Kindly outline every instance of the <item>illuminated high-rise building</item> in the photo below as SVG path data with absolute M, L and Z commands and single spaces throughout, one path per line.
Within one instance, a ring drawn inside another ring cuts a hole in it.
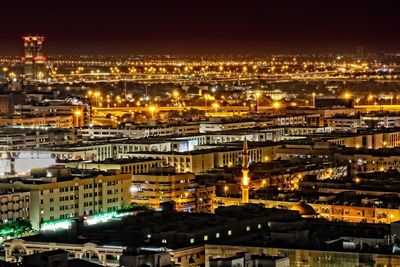
M 24 51 L 25 55 L 22 59 L 23 61 L 25 72 L 25 77 L 28 79 L 44 79 L 46 71 L 45 64 L 45 58 L 42 51 L 42 47 L 44 40 L 44 36 L 23 36 L 24 44 Z
M 248 174 L 249 172 L 249 159 L 248 146 L 246 136 L 243 143 L 242 162 L 242 178 L 241 182 L 242 196 L 242 204 L 250 203 L 249 202 L 249 196 L 250 178 Z

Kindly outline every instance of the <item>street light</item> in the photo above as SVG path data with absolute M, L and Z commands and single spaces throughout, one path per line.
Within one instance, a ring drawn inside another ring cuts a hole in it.
M 371 93 L 368 97 L 368 100 L 371 105 L 371 103 L 374 97 Z
M 149 110 L 151 113 L 152 120 L 154 120 L 154 112 L 156 111 L 156 107 L 155 106 L 151 106 L 150 105 Z
M 98 105 L 98 100 L 101 94 L 99 91 L 97 91 L 94 93 L 95 99 L 96 108 Z
M 6 78 L 7 73 L 8 69 L 7 67 L 3 67 L 2 70 L 4 78 Z
M 315 98 L 316 94 L 314 91 L 312 94 L 312 101 L 314 102 L 312 102 L 314 109 L 315 107 Z
M 121 98 L 118 94 L 115 99 L 117 100 L 115 101 L 119 104 L 117 106 L 119 107 L 121 103 Z
M 204 97 L 205 103 L 205 107 L 207 107 L 207 101 L 210 97 L 210 95 L 209 94 L 205 94 Z
M 261 93 L 260 92 L 256 92 L 255 95 L 256 99 L 257 103 L 256 101 L 257 107 L 256 106 L 257 109 L 257 113 L 259 110 L 259 99 L 261 95 Z
M 220 106 L 218 103 L 213 103 L 212 107 L 214 108 L 216 113 L 217 113 L 218 110 Z
M 344 94 L 344 98 L 347 100 L 351 98 L 351 94 L 347 92 Z
M 11 79 L 16 77 L 16 74 L 14 72 L 10 72 L 9 75 L 9 76 Z M 38 75 L 41 80 L 40 76 L 41 77 L 43 78 L 43 73 L 41 72 L 40 71 Z
M 174 90 L 172 94 L 172 95 L 176 102 L 177 107 L 178 106 L 179 98 L 180 94 L 179 91 L 175 90 Z
M 79 125 L 80 123 L 79 122 L 79 118 L 81 114 L 81 111 L 80 110 L 76 110 L 74 113 L 76 117 L 76 125 L 77 127 L 81 126 Z

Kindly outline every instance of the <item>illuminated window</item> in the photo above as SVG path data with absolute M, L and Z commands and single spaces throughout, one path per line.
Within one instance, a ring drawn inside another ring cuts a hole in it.
M 203 241 L 207 241 L 208 239 L 208 235 L 205 235 L 203 239 L 205 240 Z
M 191 238 L 190 241 L 190 243 L 194 243 L 195 239 L 193 238 Z
M 220 233 L 216 233 L 216 238 L 220 238 Z
M 250 226 L 247 226 L 246 229 L 246 231 L 250 231 L 251 230 Z
M 232 231 L 230 230 L 228 230 L 228 234 L 229 236 L 232 235 Z
M 261 229 L 261 224 L 258 224 L 258 229 Z

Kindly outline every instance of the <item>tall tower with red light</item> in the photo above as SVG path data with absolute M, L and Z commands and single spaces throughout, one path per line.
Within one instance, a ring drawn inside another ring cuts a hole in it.
M 45 58 L 42 51 L 43 44 L 44 40 L 44 36 L 23 36 L 24 46 L 24 50 L 25 54 L 23 58 L 22 58 L 24 66 L 25 74 L 25 79 L 32 79 L 41 80 L 45 78 L 46 73 Z

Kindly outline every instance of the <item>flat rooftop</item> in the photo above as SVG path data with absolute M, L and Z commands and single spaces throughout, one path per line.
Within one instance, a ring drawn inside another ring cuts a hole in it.
M 102 161 L 96 161 L 86 162 L 84 163 L 89 165 L 92 164 L 128 164 L 153 161 L 161 160 L 162 159 L 147 158 L 135 157 L 133 158 L 121 158 L 119 159 L 109 158 Z
M 68 174 L 55 176 L 57 178 L 57 182 L 71 181 L 76 178 L 83 179 L 88 179 L 96 177 L 100 175 L 105 176 L 110 176 L 118 174 L 116 171 L 110 170 L 105 171 L 93 170 L 71 169 Z M 42 173 L 38 174 L 32 174 L 31 176 L 21 177 L 13 177 L 1 179 L 0 184 L 11 184 L 16 182 L 20 182 L 24 184 L 49 184 L 53 182 L 50 177 L 46 177 L 46 173 Z
M 300 217 L 298 212 L 279 209 L 266 209 L 259 205 L 250 205 L 246 206 L 233 206 L 220 208 L 213 214 L 209 213 L 153 212 L 140 213 L 135 216 L 129 216 L 116 220 L 105 223 L 88 226 L 78 222 L 73 229 L 69 230 L 54 232 L 46 232 L 34 236 L 20 237 L 25 240 L 36 242 L 50 242 L 61 243 L 82 244 L 90 242 L 100 245 L 141 246 L 147 246 L 175 248 L 204 244 L 204 240 L 196 237 L 206 234 L 210 234 L 210 239 L 213 238 L 210 233 L 220 232 L 222 233 L 223 229 L 235 229 L 240 226 L 257 221 L 281 220 L 286 221 L 298 220 Z M 236 232 L 232 236 L 226 235 L 226 239 L 249 236 L 248 232 L 242 233 Z M 190 238 L 196 238 L 195 244 L 190 242 Z M 167 237 L 168 243 L 166 244 L 161 241 Z
M 252 198 L 255 199 L 277 201 L 286 201 L 296 203 L 303 201 L 309 204 L 320 204 L 333 205 L 346 206 L 369 207 L 374 207 L 398 209 L 400 208 L 400 197 L 397 195 L 390 194 L 374 196 L 368 196 L 365 194 L 356 194 L 355 190 L 349 189 L 339 193 L 331 193 L 319 192 L 315 190 L 302 190 L 286 192 L 282 191 L 274 191 L 270 190 L 266 191 L 260 190 L 252 193 Z
M 395 156 L 400 156 L 400 149 L 398 148 L 391 148 L 371 149 L 367 149 L 347 148 L 341 148 L 336 151 L 336 153 L 337 153 L 345 155 L 366 155 L 386 157 Z
M 329 245 L 327 242 L 345 237 L 376 239 L 385 241 L 385 237 L 391 233 L 389 224 L 378 224 L 335 222 L 328 221 L 321 219 L 301 219 L 297 212 L 287 210 L 265 209 L 258 205 L 248 205 L 253 206 L 233 206 L 222 208 L 214 214 L 186 213 L 172 213 L 152 212 L 140 213 L 135 216 L 129 216 L 105 223 L 89 226 L 79 223 L 69 230 L 54 232 L 47 232 L 32 236 L 21 237 L 21 239 L 31 242 L 78 244 L 93 243 L 99 245 L 119 246 L 123 247 L 128 246 L 165 247 L 172 249 L 208 244 L 256 247 L 265 247 L 331 251 L 345 251 L 342 247 Z M 272 233 L 292 234 L 296 232 L 303 233 L 304 230 L 310 233 L 304 241 L 291 244 L 268 238 Z M 239 231 L 248 224 L 258 220 L 263 221 L 261 229 L 255 229 Z M 373 253 L 382 254 L 392 254 L 391 246 L 375 248 Z M 372 248 L 365 244 L 362 249 L 370 254 Z M 222 238 L 214 238 L 216 233 L 220 233 Z M 208 240 L 204 241 L 203 235 L 208 235 Z M 232 235 L 225 235 L 230 228 Z M 161 242 L 167 238 L 167 243 Z M 188 241 L 194 239 L 193 243 Z
M 165 152 L 161 151 L 141 151 L 123 153 L 128 155 L 131 154 L 140 154 L 147 155 L 145 154 L 166 155 L 197 155 L 213 153 L 220 152 L 225 152 L 243 150 L 243 141 L 238 142 L 227 143 L 219 144 L 213 144 L 210 146 L 216 146 L 218 147 L 203 149 L 195 150 L 183 152 L 169 151 Z M 251 149 L 262 147 L 266 147 L 279 146 L 279 143 L 267 141 L 268 142 L 248 142 L 248 148 Z

